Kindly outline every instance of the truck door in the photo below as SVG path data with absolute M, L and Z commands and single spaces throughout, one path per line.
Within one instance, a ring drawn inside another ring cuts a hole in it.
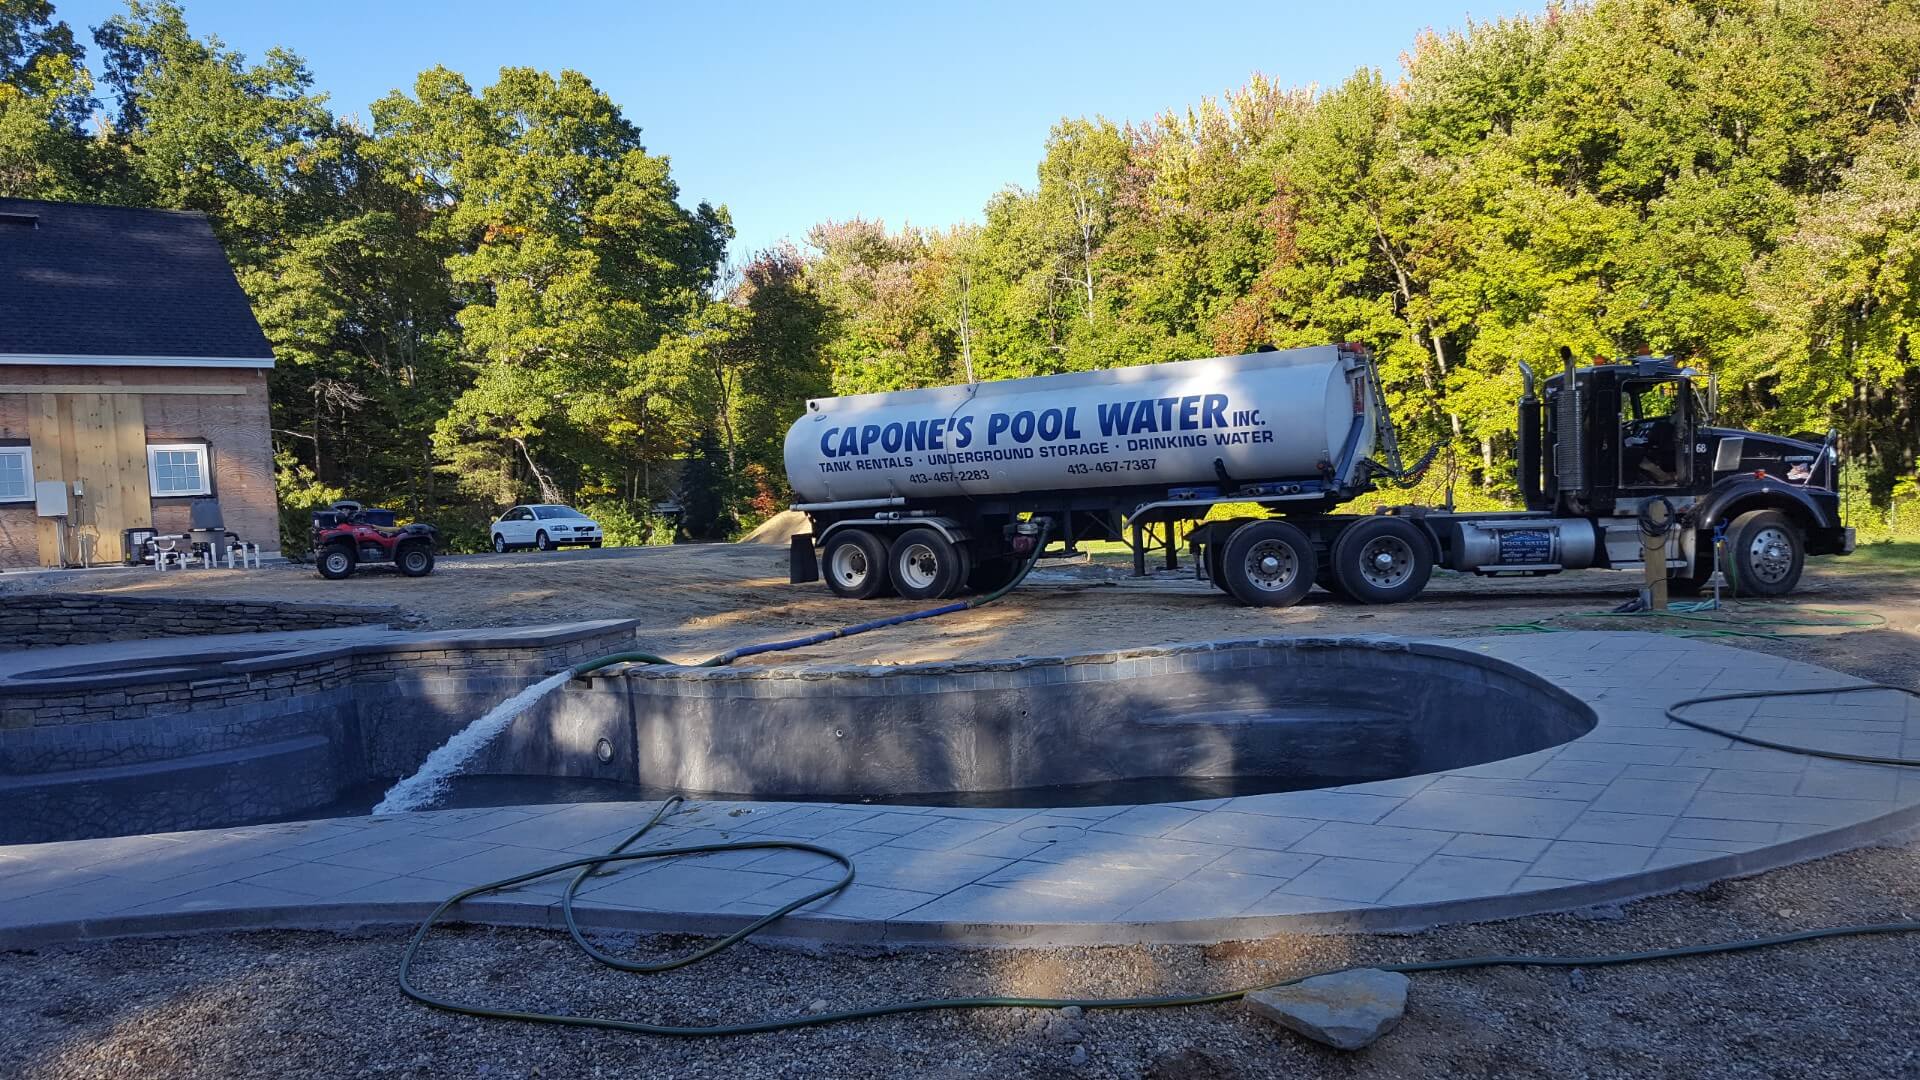
M 1693 457 L 1692 440 L 1691 395 L 1686 381 L 1672 378 L 1622 380 L 1619 393 L 1620 423 L 1618 482 L 1622 491 L 1686 490 L 1690 487 Z

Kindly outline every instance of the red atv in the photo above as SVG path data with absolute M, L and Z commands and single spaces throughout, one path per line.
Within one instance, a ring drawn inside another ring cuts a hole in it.
M 406 576 L 422 578 L 434 570 L 437 529 L 420 523 L 395 528 L 393 512 L 363 507 L 355 501 L 335 502 L 330 510 L 314 511 L 309 533 L 319 575 L 333 581 L 351 576 L 360 564 L 391 562 Z

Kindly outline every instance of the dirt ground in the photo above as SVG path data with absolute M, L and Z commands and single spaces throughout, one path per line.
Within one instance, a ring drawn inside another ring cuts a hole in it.
M 738 1038 L 690 1041 L 465 1018 L 404 1001 L 393 980 L 405 933 L 385 931 L 363 935 L 273 932 L 141 940 L 0 954 L 0 1075 L 21 1080 L 296 1078 L 819 1078 L 1195 1080 L 1314 1077 L 1455 1078 L 1773 1077 L 1884 1078 L 1920 1075 L 1920 935 L 1834 940 L 1741 954 L 1584 970 L 1511 968 L 1415 975 L 1404 1023 L 1357 1055 L 1327 1050 L 1227 1005 L 1152 1011 L 1090 1011 L 1076 1024 L 1033 1009 L 930 1013 Z M 814 953 L 747 946 L 668 976 L 637 976 L 595 966 L 556 933 L 460 929 L 429 943 L 421 973 L 422 988 L 489 1004 L 687 1024 L 716 1024 L 922 997 L 979 994 L 1051 996 L 1157 994 L 1244 987 L 1346 964 L 1503 953 L 1584 955 L 1724 940 L 1822 925 L 1920 918 L 1920 849 L 1871 849 L 1632 906 L 1387 937 L 1282 937 L 1212 946 L 874 953 L 839 950 Z M 688 951 L 690 940 L 608 938 L 601 943 L 643 960 Z
M 1322 1049 L 1227 1005 L 1165 1011 L 1091 1011 L 1075 1025 L 1027 1009 L 885 1018 L 805 1031 L 693 1042 L 477 1020 L 434 1012 L 402 1000 L 393 981 L 404 933 L 253 933 L 132 941 L 0 954 L 0 1076 L 37 1080 L 106 1077 L 499 1077 L 858 1078 L 1069 1077 L 1182 1080 L 1288 1077 L 1920 1077 L 1920 934 L 1831 941 L 1754 953 L 1607 969 L 1499 969 L 1416 976 L 1405 1023 L 1373 1048 L 1353 1056 Z M 1122 995 L 1245 986 L 1350 963 L 1497 953 L 1590 954 L 1730 939 L 1828 924 L 1920 919 L 1920 845 L 1892 844 L 1629 906 L 1394 936 L 1286 936 L 1221 946 L 875 953 L 746 947 L 680 973 L 647 978 L 601 969 L 574 952 L 561 934 L 461 929 L 430 945 L 425 985 L 498 1004 L 685 1023 L 716 1023 L 916 997 L 956 995 Z M 1611 607 L 1635 588 L 1628 575 L 1592 573 L 1517 583 L 1443 577 L 1417 602 L 1383 609 L 1340 605 L 1321 595 L 1291 610 L 1246 610 L 1185 579 L 1127 580 L 1116 565 L 1053 567 L 1000 605 L 785 654 L 781 662 L 887 662 L 1076 651 L 1233 636 L 1367 632 L 1434 637 L 1487 633 L 1499 625 L 1790 631 L 1808 636 L 1712 638 L 1920 689 L 1920 582 L 1910 550 L 1894 560 L 1818 560 L 1793 601 L 1735 604 L 1714 623 L 1582 615 Z M 55 583 L 23 575 L 0 589 L 50 588 L 401 605 L 446 628 L 630 616 L 643 622 L 642 641 L 685 660 L 748 641 L 787 637 L 918 606 L 898 601 L 853 605 L 831 599 L 820 586 L 787 586 L 779 549 L 720 546 L 451 559 L 425 581 L 371 574 L 332 584 L 294 567 L 230 574 L 102 574 Z M 686 950 L 686 940 L 618 940 L 636 958 Z M 1875 624 L 1870 628 L 1785 626 L 1775 620 Z
M 1792 638 L 1714 636 L 1716 642 L 1803 659 L 1877 680 L 1899 682 L 1920 676 L 1920 550 L 1920 545 L 1895 545 L 1897 556 L 1812 559 L 1800 590 L 1787 601 L 1734 603 L 1712 623 L 1643 617 L 1593 617 L 1636 593 L 1638 576 L 1597 570 L 1535 579 L 1485 579 L 1439 571 L 1426 592 L 1410 603 L 1376 607 L 1345 604 L 1317 591 L 1293 609 L 1244 609 L 1182 570 L 1134 580 L 1118 559 L 1072 564 L 1049 562 L 1016 592 L 994 606 L 761 658 L 764 663 L 901 663 L 934 659 L 1082 652 L 1174 642 L 1268 635 L 1373 633 L 1427 637 L 1469 636 L 1539 621 L 1565 629 L 1790 631 Z M 736 645 L 792 637 L 929 606 L 901 600 L 854 602 L 835 599 L 820 584 L 788 585 L 783 547 L 742 544 L 448 557 L 424 580 L 371 570 L 339 583 L 322 580 L 307 566 L 284 565 L 249 571 L 109 571 L 64 576 L 0 575 L 0 591 L 49 590 L 394 605 L 416 612 L 437 628 L 539 624 L 601 618 L 639 619 L 639 645 L 680 660 L 697 660 Z M 1785 618 L 1830 626 L 1783 626 L 1762 621 Z

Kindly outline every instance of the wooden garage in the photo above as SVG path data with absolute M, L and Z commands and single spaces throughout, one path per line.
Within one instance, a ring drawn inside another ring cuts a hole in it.
M 267 385 L 273 354 L 205 217 L 195 213 L 0 199 L 0 392 L 0 570 L 123 562 L 127 529 L 185 533 L 196 501 L 215 503 L 227 530 L 270 551 L 279 548 Z

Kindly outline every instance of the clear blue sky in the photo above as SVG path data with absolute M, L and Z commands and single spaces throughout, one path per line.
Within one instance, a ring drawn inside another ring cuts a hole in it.
M 1540 2 L 1436 0 L 1144 3 L 1140 2 L 834 3 L 824 0 L 731 4 L 466 0 L 184 0 L 190 26 L 254 57 L 277 43 L 302 55 L 337 112 L 367 115 L 367 104 L 439 63 L 483 86 L 503 65 L 580 70 L 607 92 L 642 129 L 650 152 L 668 154 L 685 204 L 706 200 L 730 207 L 738 233 L 735 255 L 803 234 L 817 220 L 857 216 L 938 227 L 978 217 L 989 195 L 1009 183 L 1031 184 L 1048 126 L 1065 114 L 1141 120 L 1238 86 L 1257 70 L 1286 86 L 1335 84 L 1363 65 L 1393 73 L 1420 29 L 1456 27 L 1542 6 Z M 57 11 L 90 46 L 90 28 L 123 8 L 119 0 L 55 0 Z

